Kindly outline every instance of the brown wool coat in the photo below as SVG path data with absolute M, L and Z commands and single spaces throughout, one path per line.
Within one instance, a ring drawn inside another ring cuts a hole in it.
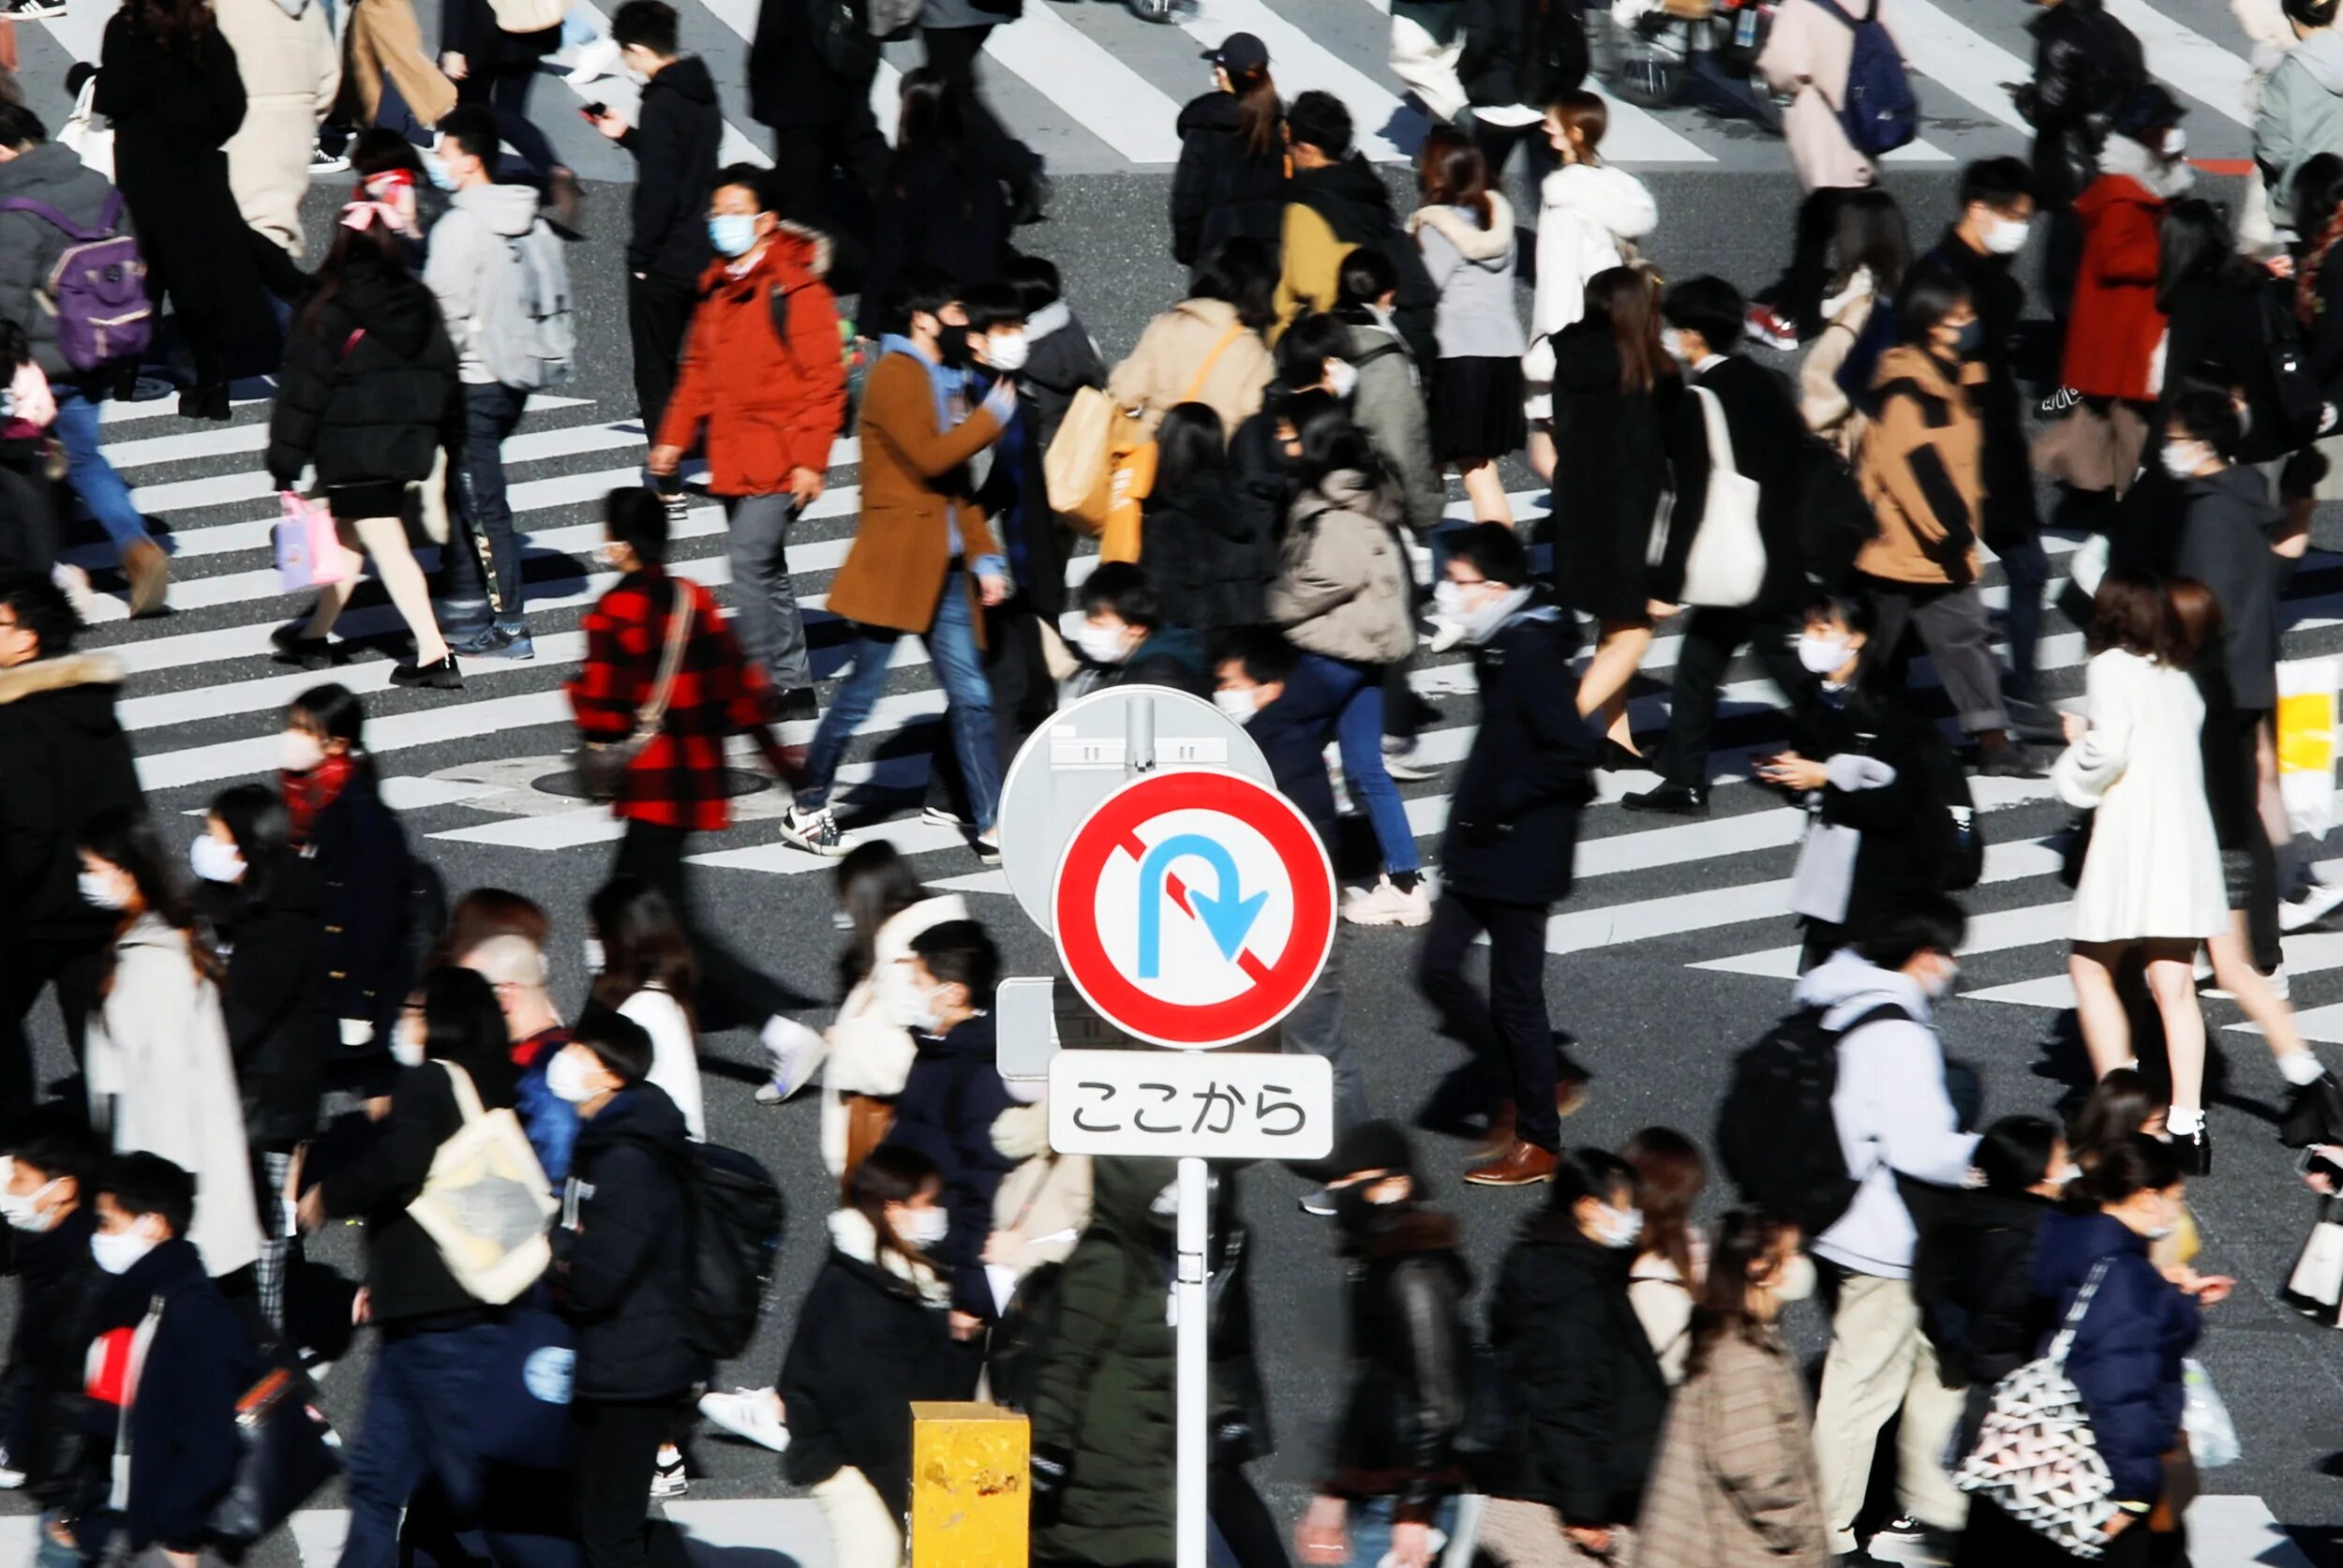
M 1764 1350 L 1733 1334 L 1717 1343 L 1702 1367 L 1677 1390 L 1646 1496 L 1636 1535 L 1635 1568 L 1828 1568 L 1830 1561 L 1808 1412 L 1794 1359 L 1776 1335 Z
M 1865 575 L 1900 583 L 1964 585 L 1976 581 L 1981 565 L 1976 545 L 1984 493 L 1980 463 L 1982 426 L 1972 397 L 1984 378 L 1983 365 L 1972 361 L 1955 370 L 1917 347 L 1900 344 L 1882 352 L 1874 383 L 1881 396 L 1880 412 L 1865 433 L 1857 465 L 1858 480 L 1877 520 L 1877 531 L 1858 555 L 1856 565 Z
M 955 510 L 963 541 L 962 560 L 971 568 L 980 557 L 999 553 L 982 510 L 974 501 L 966 463 L 999 436 L 1000 424 L 979 406 L 955 428 L 939 431 L 931 382 L 923 366 L 909 354 L 888 353 L 870 371 L 864 390 L 859 423 L 862 517 L 854 542 L 831 586 L 827 604 L 831 612 L 858 623 L 924 635 L 931 628 L 951 558 L 948 523 Z M 972 575 L 963 577 L 980 646 L 983 641 L 983 618 L 977 608 L 977 586 Z

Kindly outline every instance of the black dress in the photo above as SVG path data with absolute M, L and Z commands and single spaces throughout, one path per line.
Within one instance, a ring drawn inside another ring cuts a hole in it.
M 1683 558 L 1705 502 L 1708 470 L 1705 431 L 1698 404 L 1677 377 L 1665 377 L 1652 392 L 1622 392 L 1619 358 L 1609 322 L 1593 317 L 1555 335 L 1554 403 L 1557 450 L 1551 523 L 1554 587 L 1562 604 L 1604 621 L 1642 621 L 1649 600 L 1670 598 L 1680 586 Z M 1669 530 L 1667 554 L 1656 567 L 1649 559 L 1664 498 L 1671 497 L 1670 513 L 1679 525 Z

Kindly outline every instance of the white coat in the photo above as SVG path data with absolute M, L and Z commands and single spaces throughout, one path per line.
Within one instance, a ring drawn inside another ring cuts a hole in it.
M 917 1041 L 901 1020 L 904 1008 L 916 1003 L 909 969 L 912 939 L 934 926 L 969 918 L 964 902 L 956 894 L 928 899 L 900 911 L 881 926 L 874 938 L 873 971 L 852 989 L 827 1034 L 830 1051 L 824 1072 L 821 1132 L 822 1156 L 832 1175 L 844 1173 L 848 1114 L 841 1096 L 851 1093 L 892 1098 L 902 1093 L 917 1052 Z
M 308 188 L 311 156 L 318 130 L 336 102 L 341 81 L 341 62 L 333 29 L 319 0 L 212 0 L 218 29 L 234 51 L 247 102 L 242 125 L 226 145 L 232 191 L 245 221 L 299 261 L 305 249 L 300 207 Z
M 653 1045 L 653 1061 L 647 1079 L 668 1095 L 685 1119 L 689 1139 L 704 1142 L 706 1136 L 702 1086 L 692 1021 L 679 1001 L 663 987 L 652 983 L 629 995 L 617 1010 L 645 1029 Z
M 1776 14 L 1772 29 L 1756 67 L 1776 93 L 1795 95 L 1783 119 L 1783 131 L 1801 189 L 1866 187 L 1877 179 L 1877 169 L 1848 139 L 1838 117 L 1852 63 L 1854 30 L 1812 0 L 1785 0 Z M 1878 20 L 1893 35 L 1893 8 L 1888 0 L 1876 0 Z M 1840 0 L 1850 15 L 1862 18 L 1871 0 Z
M 2059 799 L 2078 808 L 2096 808 L 2093 833 L 2074 897 L 2074 941 L 2082 942 L 2205 938 L 2230 930 L 2231 920 L 2216 837 L 2204 789 L 2201 747 L 2203 704 L 2195 682 L 2186 673 L 2119 649 L 2095 655 L 2087 667 L 2088 734 L 2059 755 L 2052 775 Z
M 110 1129 L 114 1153 L 149 1152 L 171 1160 L 195 1176 L 198 1193 L 189 1236 L 216 1278 L 249 1264 L 260 1257 L 261 1238 L 241 1101 L 217 989 L 195 968 L 186 934 L 150 915 L 140 918 L 115 942 L 113 979 L 101 1008 L 90 1020 L 84 1057 L 93 1125 Z
M 1536 281 L 1524 377 L 1533 387 L 1531 417 L 1549 417 L 1539 393 L 1552 379 L 1554 364 L 1550 336 L 1584 318 L 1586 283 L 1597 274 L 1627 263 L 1633 244 L 1656 228 L 1657 208 L 1648 188 L 1634 174 L 1608 165 L 1580 163 L 1558 169 L 1542 182 L 1536 253 Z

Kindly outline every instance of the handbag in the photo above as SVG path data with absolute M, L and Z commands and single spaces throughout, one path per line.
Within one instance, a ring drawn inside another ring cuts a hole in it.
M 1766 548 L 1758 526 L 1759 485 L 1739 471 L 1721 401 L 1707 388 L 1693 387 L 1700 405 L 1711 461 L 1704 509 L 1686 555 L 1679 601 L 1688 605 L 1739 609 L 1757 599 L 1767 567 Z M 1673 512 L 1654 530 L 1647 564 L 1657 566 L 1665 554 Z
M 1100 539 L 1100 562 L 1138 561 L 1141 548 L 1141 502 L 1151 493 L 1157 470 L 1157 446 L 1137 417 L 1115 405 L 1104 390 L 1085 387 L 1076 393 L 1043 458 L 1044 480 L 1050 507 L 1082 531 Z M 1241 323 L 1231 325 L 1204 357 L 1180 401 L 1197 401 L 1221 356 L 1246 330 Z
M 230 1488 L 216 1504 L 209 1518 L 209 1531 L 216 1540 L 238 1546 L 249 1545 L 280 1526 L 342 1469 L 336 1453 L 340 1443 L 323 1413 L 315 1406 L 307 1378 L 291 1367 L 272 1364 L 237 1399 L 235 1421 L 241 1451 Z
M 97 75 L 94 71 L 79 89 L 72 107 L 55 140 L 74 154 L 85 167 L 112 183 L 114 177 L 114 133 L 110 121 L 101 124 L 94 107 Z
M 2331 1324 L 2338 1321 L 2338 1308 L 2343 1307 L 2343 1225 L 2334 1217 L 2334 1199 L 2322 1196 L 2317 1221 L 2302 1247 L 2280 1298 L 2293 1309 Z
M 427 1232 L 455 1283 L 477 1300 L 496 1306 L 510 1303 L 535 1282 L 551 1263 L 551 1248 L 545 1227 L 557 1209 L 542 1168 L 516 1113 L 511 1108 L 485 1111 L 469 1073 L 455 1063 L 440 1061 L 454 1088 L 463 1125 L 439 1147 L 422 1191 L 406 1211 Z
M 646 705 L 638 710 L 633 730 L 624 739 L 613 741 L 583 740 L 571 751 L 570 760 L 574 776 L 587 798 L 605 802 L 617 799 L 627 770 L 662 727 L 692 626 L 694 612 L 681 586 L 674 587 L 675 601 L 669 610 L 664 646 L 658 673 Z
M 2105 1526 L 2117 1511 L 2112 1477 L 2095 1442 L 2089 1412 L 2064 1366 L 2077 1331 L 2112 1260 L 2104 1257 L 2096 1263 L 2044 1355 L 2011 1371 L 1995 1385 L 1975 1445 L 1953 1479 L 1960 1489 L 1988 1498 L 2003 1512 L 2074 1558 L 2096 1561 L 2105 1549 Z
M 336 526 L 327 502 L 288 491 L 280 494 L 281 518 L 273 530 L 276 563 L 280 575 L 280 590 L 288 593 L 344 581 L 349 577 Z
M 2096 810 L 2085 810 L 2078 814 L 2059 835 L 2060 864 L 2058 874 L 2060 882 L 2070 890 L 2077 888 L 2086 861 L 2095 829 Z
M 535 1469 L 562 1469 L 569 1443 L 575 1362 L 574 1341 L 569 1324 L 554 1313 L 533 1306 L 510 1308 L 497 1324 L 493 1344 L 484 1351 L 478 1383 L 484 1394 L 475 1408 L 475 1439 L 481 1457 L 494 1462 Z

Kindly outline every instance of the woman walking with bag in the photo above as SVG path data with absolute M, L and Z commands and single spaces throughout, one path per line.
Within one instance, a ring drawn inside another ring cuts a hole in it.
M 1440 350 L 1430 396 L 1435 460 L 1456 469 L 1472 501 L 1475 520 L 1512 523 L 1512 514 L 1495 461 L 1522 448 L 1527 439 L 1520 359 L 1528 345 L 1514 307 L 1515 245 L 1513 209 L 1492 185 L 1485 159 L 1463 131 L 1436 127 L 1418 156 L 1418 182 L 1426 204 L 1408 219 L 1428 273 L 1441 293 L 1435 328 Z
M 408 485 L 428 478 L 442 442 L 461 440 L 456 359 L 434 295 L 407 270 L 401 252 L 401 218 L 390 206 L 365 199 L 345 205 L 315 291 L 294 320 L 270 428 L 267 467 L 279 491 L 290 492 L 304 468 L 314 463 L 344 553 L 341 580 L 321 586 L 310 619 L 280 627 L 271 638 L 283 661 L 320 670 L 335 661 L 327 640 L 369 558 L 414 641 L 414 655 L 393 669 L 393 684 L 461 690 L 462 675 L 438 627 L 424 575 L 410 549 L 402 518 Z

